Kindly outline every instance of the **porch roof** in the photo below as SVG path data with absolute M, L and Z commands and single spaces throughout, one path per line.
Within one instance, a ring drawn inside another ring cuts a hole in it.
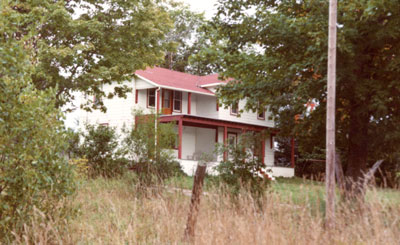
M 159 120 L 161 122 L 173 122 L 173 121 L 177 122 L 181 120 L 185 125 L 190 126 L 209 127 L 207 128 L 225 127 L 239 129 L 253 131 L 257 131 L 268 130 L 275 135 L 279 131 L 276 129 L 271 127 L 255 125 L 246 123 L 236 122 L 225 120 L 206 117 L 192 115 L 182 114 L 179 115 L 160 115 Z

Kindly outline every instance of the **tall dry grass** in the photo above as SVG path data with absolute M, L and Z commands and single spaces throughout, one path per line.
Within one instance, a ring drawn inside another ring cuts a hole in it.
M 269 193 L 260 207 L 249 195 L 241 195 L 233 205 L 228 195 L 221 194 L 217 189 L 202 196 L 200 210 L 197 222 L 195 244 L 398 244 L 400 237 L 400 203 L 385 202 L 381 201 L 376 192 L 369 192 L 368 202 L 363 204 L 337 205 L 336 224 L 335 229 L 329 230 L 324 228 L 324 215 L 320 206 L 313 203 L 320 201 L 323 207 L 323 200 L 305 200 L 302 204 L 292 202 L 290 198 L 282 197 L 281 193 L 275 192 Z M 92 181 L 88 181 L 83 185 L 74 201 L 75 205 L 80 205 L 80 215 L 71 221 L 53 220 L 49 222 L 38 221 L 25 229 L 25 234 L 17 236 L 16 243 L 33 244 L 170 244 L 185 244 L 183 238 L 190 198 L 182 193 L 169 190 L 149 190 L 145 193 L 139 193 L 137 186 L 127 179 L 113 180 L 98 179 Z

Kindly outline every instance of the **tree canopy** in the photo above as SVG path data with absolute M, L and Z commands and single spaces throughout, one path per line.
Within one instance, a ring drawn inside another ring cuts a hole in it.
M 73 92 L 80 91 L 96 97 L 96 103 L 90 100 L 83 107 L 87 109 L 93 108 L 105 110 L 102 101 L 102 97 L 123 96 L 128 91 L 127 87 L 117 86 L 112 94 L 105 94 L 102 90 L 102 85 L 114 82 L 121 83 L 130 79 L 136 70 L 145 68 L 162 62 L 163 54 L 169 47 L 169 43 L 164 41 L 165 36 L 169 31 L 172 25 L 165 6 L 162 1 L 152 0 L 134 0 L 130 1 L 112 0 L 100 0 L 96 1 L 86 0 L 52 1 L 6 1 L 9 7 L 20 14 L 22 21 L 16 34 L 21 36 L 25 34 L 26 29 L 33 27 L 37 28 L 37 34 L 32 38 L 35 51 L 33 54 L 35 62 L 32 77 L 33 82 L 38 89 L 56 88 L 57 106 L 62 106 L 74 99 Z M 30 13 L 42 7 L 42 24 L 38 25 L 37 20 L 28 18 Z
M 213 48 L 208 50 L 208 58 L 212 57 L 214 63 L 220 65 L 223 76 L 234 78 L 235 82 L 219 89 L 219 93 L 225 103 L 229 104 L 239 99 L 247 98 L 246 109 L 255 109 L 259 106 L 269 106 L 276 119 L 282 135 L 296 136 L 300 152 L 312 152 L 323 147 L 325 142 L 328 20 L 328 1 L 302 0 L 298 1 L 256 0 L 221 0 L 218 14 L 213 18 L 211 38 L 213 42 Z M 366 168 L 368 162 L 378 158 L 395 159 L 400 144 L 400 32 L 397 28 L 400 24 L 400 9 L 396 0 L 373 0 L 367 1 L 341 0 L 338 7 L 337 74 L 337 146 L 346 164 L 346 174 L 356 180 Z M 312 113 L 306 105 L 313 102 L 316 106 Z M 296 115 L 301 115 L 298 120 L 294 120 Z
M 174 26 L 166 36 L 166 40 L 175 45 L 175 49 L 168 51 L 161 66 L 168 69 L 199 75 L 204 75 L 212 73 L 214 71 L 212 66 L 208 63 L 208 60 L 202 59 L 193 59 L 192 57 L 200 52 L 201 50 L 206 48 L 209 43 L 209 41 L 205 32 L 208 21 L 205 19 L 204 14 L 191 11 L 187 5 L 177 2 L 179 3 L 172 3 L 169 11 L 170 18 L 174 21 Z

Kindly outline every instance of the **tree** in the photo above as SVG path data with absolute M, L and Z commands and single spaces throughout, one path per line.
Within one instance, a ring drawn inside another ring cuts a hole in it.
M 222 76 L 234 78 L 236 80 L 218 90 L 223 102 L 228 104 L 238 99 L 247 98 L 246 109 L 256 109 L 259 104 L 268 106 L 275 116 L 282 135 L 296 136 L 300 152 L 312 152 L 314 148 L 324 148 L 325 130 L 327 65 L 328 1 L 302 1 L 220 0 L 219 10 L 212 23 L 213 30 L 212 37 L 215 47 L 211 53 L 215 60 L 223 69 Z M 336 100 L 337 136 L 336 144 L 346 165 L 346 175 L 356 182 L 364 173 L 368 163 L 377 158 L 387 158 L 398 151 L 400 140 L 400 65 L 400 34 L 398 27 L 400 20 L 400 11 L 397 0 L 364 1 L 343 0 L 338 7 L 337 74 L 337 96 Z M 306 105 L 311 102 L 317 105 L 311 113 Z M 301 118 L 295 122 L 294 117 L 300 114 Z
M 169 11 L 170 16 L 174 23 L 173 29 L 167 34 L 166 41 L 176 45 L 175 50 L 170 50 L 165 56 L 164 62 L 161 66 L 165 68 L 197 75 L 207 75 L 212 73 L 215 71 L 206 59 L 195 59 L 191 57 L 197 54 L 202 50 L 206 48 L 209 44 L 209 40 L 206 35 L 207 23 L 203 13 L 198 13 L 191 11 L 187 5 L 177 2 L 179 3 L 172 3 L 172 7 Z
M 56 215 L 64 219 L 70 214 L 66 205 L 65 198 L 73 193 L 75 188 L 75 181 L 73 169 L 63 155 L 67 148 L 67 134 L 61 121 L 63 116 L 59 109 L 55 108 L 55 88 L 41 91 L 36 89 L 31 80 L 32 69 L 32 38 L 35 34 L 35 29 L 27 29 L 23 36 L 19 36 L 18 32 L 27 16 L 36 23 L 40 25 L 40 17 L 45 9 L 39 8 L 23 17 L 16 11 L 9 7 L 2 5 L 0 13 L 0 166 L 0 242 L 9 243 L 13 237 L 12 232 L 17 234 L 23 230 L 23 225 L 30 222 L 35 208 L 41 211 L 47 219 Z
M 97 1 L 85 0 L 51 1 L 46 0 L 42 1 L 6 1 L 7 6 L 20 14 L 21 23 L 18 27 L 17 36 L 23 36 L 29 28 L 37 28 L 37 34 L 31 39 L 35 51 L 32 55 L 35 61 L 32 79 L 36 87 L 41 90 L 52 88 L 56 88 L 56 106 L 62 106 L 74 99 L 73 91 L 79 91 L 96 97 L 96 103 L 90 99 L 83 107 L 88 110 L 92 108 L 106 110 L 102 102 L 102 97 L 124 96 L 128 89 L 124 86 L 117 86 L 113 93 L 105 94 L 101 89 L 103 84 L 109 84 L 113 82 L 121 83 L 131 78 L 136 70 L 145 68 L 162 62 L 165 50 L 169 47 L 169 43 L 163 41 L 172 25 L 165 7 L 159 0 L 134 0 L 130 1 L 110 0 L 101 0 Z M 41 25 L 37 24 L 38 20 L 30 18 L 30 13 L 41 10 Z

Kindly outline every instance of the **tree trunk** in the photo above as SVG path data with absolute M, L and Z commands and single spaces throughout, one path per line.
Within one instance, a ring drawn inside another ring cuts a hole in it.
M 346 172 L 346 188 L 347 192 L 352 195 L 356 194 L 360 194 L 360 184 L 362 183 L 362 179 L 366 171 L 367 165 L 368 141 L 368 129 L 369 117 L 368 113 L 364 112 L 363 108 L 365 105 L 359 102 L 358 105 L 351 108 L 350 115 L 350 120 L 348 152 L 348 156 Z

